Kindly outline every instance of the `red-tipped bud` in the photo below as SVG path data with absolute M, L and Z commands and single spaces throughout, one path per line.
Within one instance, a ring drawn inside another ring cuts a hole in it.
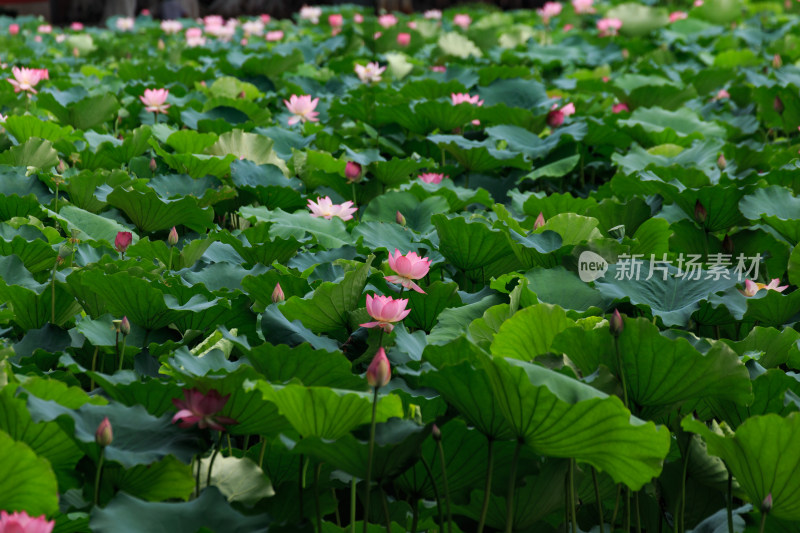
M 157 163 L 155 159 L 156 158 L 151 158 L 149 165 L 151 172 L 155 172 L 157 168 Z
M 611 334 L 617 337 L 623 332 L 624 328 L 624 324 L 623 319 L 621 315 L 616 309 L 609 320 L 609 327 Z
M 439 427 L 435 424 L 432 427 L 432 433 L 431 431 L 432 436 L 435 441 L 440 441 L 442 437 L 441 431 Z
M 761 512 L 766 514 L 770 512 L 773 506 L 773 499 L 771 493 L 769 493 L 764 499 L 761 504 Z
M 273 303 L 277 303 L 285 301 L 285 296 L 283 291 L 279 283 L 277 283 L 272 293 L 271 298 Z
M 405 218 L 400 211 L 396 211 L 396 221 L 398 225 L 405 226 L 406 224 L 406 220 Z
M 780 97 L 776 96 L 773 102 L 773 107 L 774 109 L 777 113 L 782 114 L 784 110 L 784 105 Z
M 362 167 L 359 163 L 350 161 L 346 163 L 345 172 L 345 176 L 348 182 L 353 183 L 357 183 L 360 179 L 362 175 Z
M 546 222 L 542 212 L 540 212 L 536 219 L 534 223 L 533 229 L 535 230 L 540 228 L 544 226 Z
M 113 439 L 113 433 L 111 424 L 108 418 L 109 417 L 105 417 L 98 427 L 95 434 L 95 438 L 96 442 L 99 446 L 104 447 L 108 446 L 112 443 Z
M 132 241 L 132 233 L 130 232 L 120 231 L 116 236 L 114 245 L 116 250 L 123 255 Z
M 727 167 L 727 163 L 726 159 L 722 153 L 721 153 L 718 158 L 717 163 L 719 169 L 723 170 Z
M 171 246 L 176 246 L 178 243 L 179 237 L 177 232 L 176 227 L 173 226 L 170 231 L 168 237 L 167 241 L 170 247 Z
M 694 210 L 694 216 L 697 222 L 701 224 L 705 223 L 707 216 L 707 212 L 705 208 L 698 198 L 696 202 Z
M 366 376 L 368 384 L 372 387 L 378 388 L 387 385 L 391 378 L 391 370 L 390 363 L 384 349 L 381 346 L 375 355 L 367 370 Z
M 126 316 L 124 316 L 120 323 L 120 332 L 124 335 L 129 335 L 131 331 L 131 326 L 129 321 Z

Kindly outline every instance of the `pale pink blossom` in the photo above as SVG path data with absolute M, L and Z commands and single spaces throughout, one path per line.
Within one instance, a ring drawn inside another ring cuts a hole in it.
M 172 423 L 178 423 L 180 428 L 188 428 L 196 424 L 201 429 L 209 428 L 219 431 L 225 431 L 225 425 L 237 424 L 237 420 L 216 414 L 223 409 L 230 397 L 230 394 L 223 397 L 214 389 L 205 394 L 195 389 L 184 389 L 185 400 L 174 398 L 171 402 L 180 410 L 172 417 Z
M 129 31 L 134 29 L 135 23 L 134 19 L 131 17 L 119 17 L 116 21 L 116 28 L 121 31 Z
M 269 14 L 261 14 L 260 17 L 262 23 L 267 24 L 270 22 L 271 18 Z
M 246 35 L 262 35 L 264 31 L 264 23 L 260 20 L 249 20 L 242 24 L 242 29 Z
M 693 7 L 701 7 L 703 4 L 704 3 L 703 0 L 694 0 L 693 5 Z
M 51 24 L 45 24 L 43 25 L 38 26 L 37 31 L 38 33 L 43 34 L 51 34 L 53 29 Z
M 629 109 L 626 103 L 622 102 L 623 103 L 618 103 L 613 105 L 612 108 L 612 112 L 615 114 L 629 111 Z
M 299 18 L 302 20 L 307 20 L 314 24 L 317 24 L 322 13 L 321 8 L 314 6 L 310 6 L 304 5 L 299 12 Z
M 410 313 L 410 309 L 405 309 L 408 303 L 408 299 L 394 299 L 388 296 L 370 295 L 366 295 L 366 308 L 368 313 L 375 321 L 359 324 L 362 327 L 370 328 L 377 327 L 381 328 L 385 333 L 391 333 L 394 327 L 394 323 L 403 320 Z
M 422 182 L 430 184 L 441 184 L 442 179 L 449 177 L 443 174 L 439 173 L 421 173 L 418 177 Z
M 604 18 L 597 21 L 597 28 L 601 37 L 610 36 L 615 36 L 622 25 L 622 21 L 620 19 L 612 18 Z
M 55 525 L 55 521 L 48 521 L 44 515 L 36 517 L 29 516 L 26 511 L 20 511 L 9 514 L 4 509 L 0 513 L 0 533 L 51 533 Z
M 411 40 L 411 34 L 407 33 L 398 33 L 397 38 L 397 43 L 401 46 L 407 46 L 410 44 Z
M 298 96 L 293 94 L 288 101 L 284 99 L 284 103 L 289 111 L 294 115 L 288 120 L 288 124 L 292 125 L 300 121 L 304 122 L 308 121 L 313 122 L 318 122 L 318 112 L 314 111 L 318 103 L 319 98 L 312 99 L 310 95 L 304 95 Z
M 397 17 L 393 14 L 385 14 L 378 17 L 378 24 L 384 28 L 389 28 L 397 24 Z
M 218 15 L 208 15 L 202 19 L 203 24 L 207 29 L 211 27 L 222 26 L 225 24 L 225 20 L 222 16 Z
M 580 14 L 588 14 L 595 13 L 595 9 L 593 6 L 593 0 L 572 0 L 572 5 L 575 13 Z
M 19 34 L 20 28 L 19 24 L 14 23 L 9 25 L 8 31 L 10 35 L 15 35 Z
M 270 31 L 266 33 L 265 38 L 266 41 L 275 42 L 273 41 L 278 41 L 282 40 L 284 36 L 284 32 L 281 30 L 273 30 L 275 31 Z
M 542 212 L 540 212 L 534 222 L 533 230 L 536 230 L 544 226 L 545 226 L 546 222 Z
M 67 37 L 67 35 L 62 33 L 58 33 L 60 34 L 55 35 L 55 39 L 56 43 L 61 43 L 65 41 Z
M 727 90 L 723 89 L 719 90 L 714 99 L 717 100 L 730 98 L 730 95 Z
M 387 67 L 382 67 L 376 62 L 369 62 L 366 66 L 358 64 L 355 65 L 354 69 L 361 82 L 367 84 L 381 81 L 381 76 Z
M 30 69 L 33 71 L 37 72 L 40 78 L 40 81 L 47 80 L 49 80 L 49 73 L 48 69 Z
M 686 12 L 680 11 L 670 12 L 669 19 L 670 23 L 673 23 L 679 20 L 687 19 L 688 15 Z
M 408 21 L 407 23 L 407 27 L 411 29 L 415 30 L 417 29 L 417 25 L 416 21 Z
M 774 278 L 767 284 L 760 283 L 749 280 L 745 280 L 745 290 L 739 290 L 744 296 L 749 297 L 755 296 L 759 290 L 767 289 L 767 291 L 771 290 L 782 293 L 789 285 L 779 286 L 780 280 L 779 278 Z
M 382 32 L 378 31 L 373 34 L 373 38 L 374 40 L 378 40 L 382 35 Z
M 374 357 L 367 370 L 366 375 L 367 381 L 370 386 L 375 388 L 379 388 L 387 385 L 391 379 L 391 366 L 387 356 L 383 347 L 380 347 Z
M 70 25 L 70 29 L 74 31 L 83 31 L 84 29 L 84 25 L 80 22 L 72 22 Z
M 38 43 L 44 42 L 41 35 L 37 35 L 34 37 L 34 41 Z
M 203 34 L 203 30 L 201 28 L 193 27 L 187 29 L 185 33 L 186 41 L 187 46 L 191 47 L 202 46 L 206 44 L 206 38 Z
M 451 93 L 451 100 L 453 105 L 457 105 L 463 103 L 468 103 L 473 104 L 478 106 L 482 106 L 484 102 L 478 95 L 471 96 L 467 93 Z
M 169 94 L 168 89 L 161 88 L 163 89 L 145 89 L 144 94 L 139 97 L 141 101 L 145 106 L 145 111 L 156 113 L 165 113 L 170 106 L 170 104 L 165 104 Z
M 568 23 L 564 25 L 563 30 L 565 33 L 570 31 L 575 28 L 574 27 L 573 25 Z
M 558 104 L 554 104 L 548 114 L 546 119 L 547 123 L 552 129 L 560 126 L 563 124 L 565 117 L 569 116 L 575 113 L 575 107 L 573 103 L 570 103 L 563 106 L 559 109 Z
M 15 79 L 6 79 L 14 88 L 14 93 L 23 92 L 29 92 L 35 94 L 38 92 L 33 88 L 42 80 L 42 69 L 35 69 L 12 67 L 12 74 Z
M 175 20 L 163 20 L 160 25 L 161 30 L 165 33 L 174 34 L 180 32 L 183 28 L 182 22 Z
M 537 12 L 542 18 L 545 24 L 549 24 L 550 19 L 560 14 L 562 10 L 562 5 L 558 2 L 546 2 L 543 7 L 536 10 Z
M 468 29 L 472 21 L 471 17 L 467 14 L 460 13 L 453 16 L 453 24 L 460 27 L 465 30 Z
M 414 252 L 410 252 L 403 256 L 397 248 L 393 255 L 389 252 L 388 259 L 389 266 L 397 275 L 385 276 L 386 281 L 400 284 L 405 288 L 414 290 L 419 293 L 425 294 L 425 291 L 420 288 L 414 281 L 425 277 L 429 272 L 431 261 L 418 255 Z
M 311 212 L 311 216 L 319 218 L 323 218 L 330 220 L 334 217 L 338 217 L 344 221 L 351 220 L 354 213 L 358 211 L 358 208 L 354 206 L 352 201 L 346 201 L 341 204 L 333 204 L 331 198 L 327 196 L 323 198 L 318 197 L 316 203 L 309 198 L 307 206 Z
M 425 19 L 429 19 L 440 20 L 442 17 L 442 11 L 437 9 L 429 9 L 431 10 L 426 10 L 423 15 Z
M 363 23 L 364 19 L 363 15 L 360 13 L 356 13 L 354 16 L 354 22 L 358 24 L 359 24 Z

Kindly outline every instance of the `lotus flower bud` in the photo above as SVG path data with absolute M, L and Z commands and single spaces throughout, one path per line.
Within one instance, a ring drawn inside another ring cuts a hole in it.
M 703 224 L 707 221 L 707 212 L 705 208 L 698 198 L 696 202 L 694 210 L 694 216 L 698 223 Z
M 725 156 L 721 153 L 718 158 L 717 163 L 718 167 L 722 170 L 724 170 L 727 166 L 727 162 Z
M 442 437 L 441 431 L 439 427 L 435 424 L 432 426 L 432 430 L 431 434 L 434 440 L 436 441 L 440 441 Z
M 772 63 L 773 68 L 778 69 L 782 66 L 782 58 L 780 54 L 775 54 L 773 58 Z
M 132 241 L 132 232 L 119 231 L 116 237 L 114 245 L 116 250 L 123 255 Z
M 774 109 L 777 113 L 782 114 L 784 110 L 784 105 L 780 97 L 776 96 L 773 102 L 773 107 Z
M 95 440 L 98 445 L 102 447 L 108 446 L 112 443 L 113 439 L 113 433 L 111 424 L 108 418 L 109 417 L 105 417 L 98 427 L 95 434 Z
M 361 180 L 362 172 L 362 167 L 359 163 L 350 161 L 346 163 L 345 172 L 345 177 L 349 183 L 356 183 Z
M 404 226 L 406 225 L 406 220 L 405 218 L 400 211 L 396 211 L 396 221 L 399 225 Z
M 131 326 L 129 321 L 125 315 L 122 320 L 120 322 L 120 331 L 122 334 L 126 336 L 130 334 L 131 330 Z
M 176 227 L 173 226 L 170 231 L 168 237 L 167 241 L 169 245 L 170 246 L 176 246 L 178 243 L 179 238 L 177 232 Z
M 157 46 L 158 50 L 164 50 L 166 47 L 165 42 L 162 40 L 164 39 L 159 39 L 157 43 Z
M 722 242 L 722 247 L 724 252 L 732 255 L 734 252 L 734 246 L 733 242 L 731 238 L 728 234 L 726 234 Z
M 624 323 L 621 315 L 616 309 L 609 320 L 609 327 L 610 331 L 613 336 L 617 337 L 623 332 L 624 328 Z
M 149 165 L 151 172 L 155 172 L 157 168 L 157 164 L 155 158 L 151 158 Z
M 384 348 L 380 347 L 375 355 L 367 370 L 366 376 L 368 384 L 372 387 L 378 388 L 387 385 L 391 378 L 391 370 L 390 363 L 386 355 Z
M 533 230 L 539 229 L 540 228 L 544 226 L 546 222 L 542 212 L 540 212 L 536 219 L 534 223 Z
M 761 512 L 766 514 L 770 512 L 773 506 L 773 501 L 771 493 L 769 493 L 764 499 L 761 504 Z
M 246 98 L 246 94 L 245 91 L 241 91 L 238 95 L 239 100 L 240 99 L 244 99 Z
M 285 296 L 283 291 L 279 283 L 277 283 L 272 293 L 271 298 L 273 303 L 277 303 L 285 301 Z

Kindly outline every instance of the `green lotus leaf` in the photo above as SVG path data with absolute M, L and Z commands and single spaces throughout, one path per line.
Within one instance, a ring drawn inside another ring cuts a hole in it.
M 436 228 L 440 240 L 439 252 L 460 269 L 465 271 L 479 269 L 511 253 L 510 245 L 503 238 L 502 232 L 495 231 L 479 219 L 471 222 L 462 217 L 455 217 L 449 218 L 442 214 L 436 214 L 431 219 Z
M 0 164 L 27 167 L 32 167 L 43 169 L 57 166 L 59 161 L 57 152 L 50 141 L 37 138 L 30 138 L 24 143 L 10 148 L 0 154 Z
M 246 457 L 218 457 L 214 462 L 211 471 L 211 485 L 215 487 L 226 497 L 229 502 L 239 502 L 244 505 L 251 506 L 255 504 L 260 500 L 267 497 L 273 496 L 275 492 L 270 481 L 256 463 Z M 202 459 L 200 467 L 201 488 L 207 487 L 206 482 L 211 461 L 211 457 Z
M 551 345 L 554 338 L 561 332 L 576 325 L 573 321 L 566 317 L 566 312 L 560 307 L 541 303 L 528 307 L 517 312 L 501 326 L 491 345 L 491 351 L 493 355 L 527 361 L 532 361 L 538 356 L 551 352 Z
M 143 232 L 150 232 L 169 229 L 175 226 L 182 225 L 201 233 L 212 226 L 213 218 L 212 209 L 199 207 L 196 199 L 185 197 L 178 200 L 165 200 L 159 197 L 155 191 L 148 189 L 144 191 L 134 190 L 126 190 L 118 186 L 114 191 L 107 196 L 107 202 L 123 211 L 136 226 Z
M 53 513 L 58 509 L 57 486 L 56 478 L 47 459 L 40 457 L 24 442 L 16 442 L 6 431 L 0 431 L 0 453 L 4 459 L 0 465 L 0 507 L 5 510 L 24 510 L 31 516 L 36 516 Z

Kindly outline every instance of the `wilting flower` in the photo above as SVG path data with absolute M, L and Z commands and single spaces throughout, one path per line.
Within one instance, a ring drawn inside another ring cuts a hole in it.
M 135 22 L 133 18 L 129 17 L 121 17 L 116 20 L 116 28 L 121 31 L 129 31 L 134 28 Z
M 42 79 L 43 70 L 46 72 L 45 69 L 34 69 L 13 67 L 12 72 L 14 79 L 7 79 L 8 82 L 14 86 L 14 92 L 29 92 L 36 94 L 37 92 L 34 88 Z
M 276 303 L 283 302 L 285 299 L 285 295 L 279 283 L 277 283 L 271 295 L 271 302 Z
M 669 19 L 670 23 L 673 23 L 679 20 L 687 19 L 688 15 L 686 12 L 680 11 L 676 11 L 671 13 L 670 12 Z
M 318 122 L 317 117 L 319 113 L 314 111 L 320 98 L 315 98 L 312 100 L 310 95 L 306 95 L 298 96 L 293 94 L 288 101 L 284 99 L 284 103 L 289 111 L 295 115 L 288 120 L 288 125 L 292 125 L 300 121 L 304 122 L 308 121 L 313 122 Z
M 580 14 L 590 14 L 595 12 L 593 5 L 593 0 L 572 0 L 572 5 L 575 13 Z
M 388 259 L 389 266 L 397 275 L 384 276 L 386 280 L 392 283 L 397 283 L 408 289 L 412 289 L 419 293 L 425 294 L 425 291 L 420 288 L 413 280 L 419 280 L 428 274 L 431 262 L 430 259 L 421 257 L 414 252 L 410 252 L 403 256 L 397 248 L 393 255 L 389 252 Z
M 546 119 L 547 123 L 552 129 L 560 126 L 563 124 L 565 117 L 569 116 L 575 113 L 575 108 L 573 103 L 570 103 L 563 106 L 559 109 L 557 104 L 554 104 L 548 114 Z
M 629 111 L 629 109 L 626 103 L 622 102 L 623 103 L 618 103 L 613 105 L 612 108 L 612 112 L 615 114 Z
M 739 290 L 744 296 L 749 297 L 755 296 L 758 291 L 763 289 L 776 291 L 782 293 L 789 285 L 779 286 L 780 280 L 779 278 L 774 278 L 767 284 L 760 283 L 749 280 L 745 280 L 745 290 Z
M 379 327 L 387 333 L 391 333 L 394 327 L 393 323 L 403 320 L 410 312 L 410 309 L 405 309 L 409 299 L 394 299 L 388 296 L 379 296 L 367 295 L 366 300 L 366 307 L 368 314 L 376 321 L 360 324 L 360 326 L 368 328 Z
M 410 44 L 411 40 L 411 34 L 407 33 L 398 33 L 397 38 L 397 43 L 401 46 L 407 46 Z
M 109 417 L 105 417 L 99 425 L 96 431 L 95 436 L 95 440 L 98 445 L 102 447 L 108 446 L 112 443 L 113 439 L 113 433 L 111 424 L 108 418 Z
M 389 28 L 397 24 L 397 19 L 395 15 L 391 14 L 385 14 L 378 17 L 378 24 L 384 28 Z
M 4 510 L 0 512 L 0 532 L 19 533 L 51 533 L 55 525 L 55 521 L 48 521 L 44 515 L 35 518 L 30 516 L 24 511 L 15 512 L 10 515 Z
M 121 231 L 117 233 L 114 244 L 115 249 L 123 255 L 132 241 L 132 233 L 125 231 Z
M 165 104 L 169 93 L 168 89 L 161 89 L 145 89 L 144 93 L 145 94 L 139 97 L 142 103 L 146 106 L 145 110 L 149 112 L 160 113 L 165 113 L 170 106 L 170 104 Z
M 620 19 L 612 18 L 604 18 L 597 21 L 597 26 L 599 33 L 600 37 L 610 36 L 615 36 L 622 25 L 622 21 Z
M 338 217 L 345 221 L 352 219 L 355 212 L 359 209 L 353 206 L 353 201 L 347 201 L 341 204 L 333 204 L 331 198 L 327 196 L 323 198 L 318 197 L 316 203 L 309 199 L 307 206 L 310 210 L 313 217 L 321 217 L 329 220 L 334 217 Z
M 541 16 L 545 24 L 549 23 L 550 19 L 560 14 L 562 10 L 562 5 L 558 2 L 546 2 L 542 8 L 537 9 L 537 13 Z
M 187 46 L 191 47 L 202 46 L 206 44 L 206 38 L 203 34 L 203 30 L 200 28 L 195 27 L 191 28 L 188 28 L 185 33 L 186 41 Z
M 223 409 L 229 398 L 230 394 L 222 397 L 216 390 L 212 390 L 205 394 L 195 389 L 184 389 L 185 401 L 175 398 L 171 401 L 180 410 L 172 417 L 172 423 L 179 423 L 180 428 L 187 428 L 197 424 L 200 429 L 210 428 L 219 431 L 224 431 L 224 425 L 238 424 L 237 420 L 216 414 Z
M 382 67 L 376 62 L 369 62 L 366 66 L 358 64 L 355 65 L 354 70 L 362 83 L 372 83 L 381 81 L 381 76 L 387 67 Z
M 182 30 L 183 26 L 181 22 L 176 20 L 163 20 L 160 25 L 162 31 L 169 34 L 179 33 Z
M 367 381 L 370 386 L 376 388 L 382 387 L 387 385 L 391 378 L 391 368 L 390 363 L 386 355 L 384 348 L 380 347 L 374 357 L 367 370 L 366 375 Z
M 358 182 L 361 177 L 362 173 L 362 167 L 358 162 L 348 161 L 345 168 L 345 177 L 349 183 L 353 183 Z
M 301 20 L 307 20 L 313 23 L 313 24 L 317 24 L 322 13 L 321 8 L 314 6 L 310 6 L 304 5 L 299 12 L 299 16 Z
M 423 173 L 418 176 L 419 179 L 424 182 L 430 184 L 439 184 L 446 176 L 440 173 Z
M 471 17 L 467 14 L 460 13 L 453 16 L 453 24 L 458 26 L 465 30 L 468 29 L 472 21 Z

